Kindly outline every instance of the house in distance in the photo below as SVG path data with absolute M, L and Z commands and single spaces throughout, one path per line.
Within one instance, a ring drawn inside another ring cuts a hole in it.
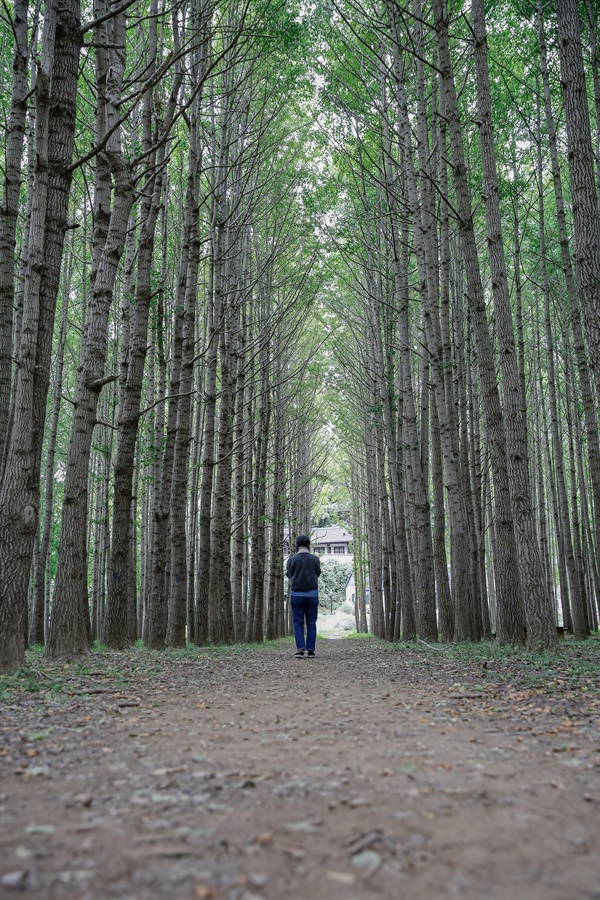
M 316 528 L 311 531 L 311 552 L 315 553 L 322 557 L 333 556 L 337 558 L 342 556 L 351 561 L 353 554 L 352 546 L 353 536 L 347 529 L 339 526 Z M 284 557 L 288 556 L 295 551 L 294 545 L 290 548 L 289 536 L 286 534 L 284 542 Z
M 322 528 L 313 529 L 311 536 L 311 547 L 312 551 L 320 556 L 352 556 L 352 550 L 351 546 L 353 538 L 352 534 L 346 529 L 338 526 Z

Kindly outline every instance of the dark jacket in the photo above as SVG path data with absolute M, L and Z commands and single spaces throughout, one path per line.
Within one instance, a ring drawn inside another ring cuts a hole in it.
M 319 556 L 303 551 L 290 556 L 287 561 L 286 574 L 291 584 L 291 591 L 296 592 L 312 591 L 318 588 L 318 578 L 321 573 Z

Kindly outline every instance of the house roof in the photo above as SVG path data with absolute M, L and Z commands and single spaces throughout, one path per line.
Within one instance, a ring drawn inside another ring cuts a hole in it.
M 311 544 L 316 545 L 335 543 L 338 544 L 349 544 L 353 539 L 352 533 L 342 527 L 337 526 L 326 528 L 314 528 L 311 534 Z

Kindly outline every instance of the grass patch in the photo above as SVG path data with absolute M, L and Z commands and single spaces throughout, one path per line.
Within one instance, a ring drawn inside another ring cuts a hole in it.
M 365 633 L 353 630 L 351 631 L 341 633 L 340 637 L 344 639 L 358 639 L 360 640 L 365 639 L 372 640 L 376 640 L 375 636 L 370 632 Z
M 199 646 L 189 643 L 183 648 L 166 648 L 159 652 L 167 658 L 176 659 L 193 659 L 205 656 L 220 656 L 242 654 L 252 650 L 275 647 L 293 642 L 293 635 L 268 641 L 256 642 L 243 642 L 228 644 L 218 644 L 209 642 L 203 646 Z M 142 644 L 141 650 L 145 650 Z
M 402 657 L 404 666 L 425 669 L 434 676 L 476 679 L 479 684 L 492 683 L 509 683 L 515 688 L 550 694 L 569 692 L 581 695 L 600 695 L 600 637 L 595 633 L 586 641 L 575 642 L 570 636 L 560 642 L 554 651 L 535 653 L 525 647 L 499 646 L 493 641 L 475 643 L 427 645 L 421 642 L 406 642 L 393 644 L 393 649 Z
M 16 695 L 39 693 L 43 691 L 49 691 L 55 693 L 64 693 L 64 679 L 58 675 L 48 675 L 28 666 L 18 671 L 10 674 L 0 676 L 0 702 L 7 702 Z

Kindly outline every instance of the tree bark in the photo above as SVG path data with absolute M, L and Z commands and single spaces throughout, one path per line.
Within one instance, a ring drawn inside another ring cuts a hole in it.
M 531 490 L 527 454 L 526 423 L 522 415 L 520 386 L 507 275 L 504 255 L 490 94 L 484 0 L 472 0 L 472 21 L 475 38 L 475 61 L 484 193 L 487 227 L 487 240 L 503 389 L 507 452 L 512 505 L 516 528 L 519 536 L 518 546 L 520 570 L 524 593 L 529 645 L 533 647 L 540 645 L 548 650 L 555 646 L 557 637 L 551 600 L 546 589 L 531 500 Z
M 88 516 L 88 479 L 93 430 L 96 424 L 98 400 L 104 383 L 108 344 L 108 326 L 117 270 L 123 253 L 131 208 L 134 200 L 133 172 L 121 149 L 119 133 L 115 130 L 106 149 L 106 159 L 98 158 L 98 201 L 103 211 L 97 215 L 91 287 L 84 338 L 79 366 L 65 480 L 61 526 L 51 623 L 46 651 L 50 658 L 79 656 L 87 651 L 90 635 L 87 576 L 88 570 L 86 527 Z M 116 118 L 125 68 L 125 52 L 119 50 L 113 57 L 111 69 L 112 82 L 106 89 L 106 111 L 99 110 L 99 131 L 110 128 Z M 117 44 L 124 44 L 125 15 L 115 16 L 113 36 Z M 113 203 L 110 213 L 105 205 L 110 202 L 110 174 L 114 180 Z
M 519 644 L 523 642 L 523 608 L 508 478 L 504 424 L 480 271 L 469 189 L 467 182 L 461 123 L 448 43 L 448 18 L 444 0 L 433 0 L 433 6 L 446 115 L 449 128 L 459 233 L 464 261 L 472 328 L 477 354 L 477 362 L 482 384 L 482 396 L 486 434 L 490 450 L 494 488 L 494 513 L 496 533 L 496 551 L 493 555 L 497 616 L 497 640 L 499 644 L 510 643 Z
M 38 528 L 41 451 L 51 364 L 52 336 L 72 175 L 69 167 L 73 157 L 78 68 L 81 43 L 79 0 L 66 0 L 61 6 L 51 0 L 46 9 L 36 93 L 36 170 L 33 187 L 32 218 L 27 260 L 22 324 L 18 357 L 18 372 L 14 387 L 14 414 L 6 454 L 6 462 L 0 492 L 0 671 L 13 671 L 24 662 L 25 637 L 24 625 L 34 540 Z
M 44 516 L 39 547 L 38 563 L 36 569 L 35 576 L 33 606 L 30 624 L 30 635 L 29 639 L 31 644 L 44 644 L 47 626 L 45 617 L 46 575 L 50 544 L 54 507 L 55 454 L 62 393 L 65 344 L 67 336 L 69 301 L 69 293 L 71 289 L 72 263 L 73 246 L 70 251 L 62 294 L 61 322 L 58 345 L 56 353 L 56 367 L 53 394 L 53 405 L 48 442 L 48 448 L 45 467 Z
M 575 265 L 587 337 L 591 368 L 595 378 L 597 396 L 600 400 L 600 216 L 594 170 L 594 156 L 591 135 L 589 111 L 577 0 L 556 0 L 562 89 L 566 119 L 574 233 L 575 237 Z
M 189 469 L 189 452 L 191 436 L 191 418 L 195 347 L 195 314 L 198 290 L 198 271 L 200 255 L 200 240 L 198 214 L 199 172 L 196 126 L 192 121 L 190 136 L 188 187 L 188 200 L 191 222 L 184 309 L 181 373 L 177 406 L 177 419 L 170 504 L 170 534 L 171 552 L 170 583 L 166 640 L 167 646 L 184 647 L 186 642 L 187 596 L 187 530 L 186 525 L 187 493 Z
M 2 473 L 9 428 L 9 417 L 13 355 L 14 266 L 22 162 L 27 109 L 28 79 L 27 74 L 29 54 L 28 43 L 28 0 L 14 0 L 12 28 L 14 39 L 11 100 L 5 140 L 5 162 L 3 195 L 0 210 L 0 478 Z
M 538 37 L 540 57 L 540 64 L 543 86 L 545 117 L 549 143 L 556 208 L 556 215 L 570 321 L 572 328 L 586 427 L 587 447 L 593 502 L 594 542 L 598 552 L 600 548 L 600 439 L 587 351 L 585 344 L 581 315 L 581 305 L 573 270 L 569 243 L 555 126 L 552 106 L 543 17 L 541 0 L 537 0 Z

